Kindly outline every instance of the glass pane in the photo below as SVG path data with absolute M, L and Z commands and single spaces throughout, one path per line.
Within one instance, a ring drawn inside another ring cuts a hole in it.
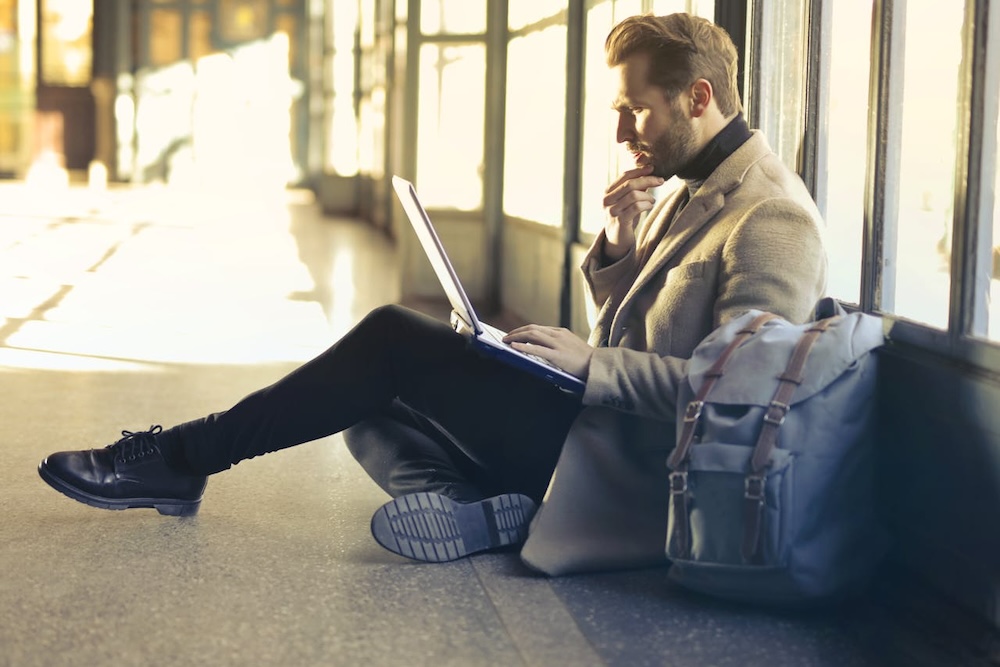
M 361 0 L 359 13 L 360 19 L 359 41 L 362 49 L 366 49 L 371 47 L 375 44 L 376 27 L 375 4 L 375 0 Z
M 552 225 L 562 225 L 566 97 L 566 25 L 555 25 L 510 41 L 508 51 L 505 147 L 504 208 L 506 214 Z
M 988 241 L 992 247 L 992 258 L 989 308 L 988 329 L 988 335 L 991 340 L 1000 340 L 1000 306 L 994 307 L 993 304 L 1000 304 L 1000 252 L 998 252 L 998 240 L 1000 240 L 1000 118 L 998 118 L 997 127 L 997 162 L 993 195 L 994 199 L 993 204 L 992 238 Z M 988 188 L 983 188 L 984 193 Z
M 714 22 L 715 10 L 715 0 L 691 0 L 691 7 L 690 12 Z
M 223 40 L 235 42 L 244 41 L 260 38 L 265 36 L 267 28 L 268 10 L 268 0 L 219 0 L 220 35 Z
M 806 47 L 807 29 L 804 3 L 794 0 L 777 0 L 773 5 L 773 11 L 765 13 L 763 29 L 764 41 L 759 65 L 761 69 L 761 90 L 749 92 L 749 100 L 759 111 L 759 127 L 764 131 L 773 150 L 789 168 L 799 173 L 801 144 L 804 131 L 805 82 L 807 52 Z
M 43 81 L 48 85 L 71 86 L 86 86 L 90 84 L 92 64 L 91 34 L 92 26 L 92 3 L 75 0 L 43 0 L 41 7 L 41 72 Z
M 358 123 L 354 107 L 355 87 L 355 69 L 354 36 L 358 21 L 358 4 L 353 2 L 335 2 L 331 0 L 327 8 L 333 54 L 329 58 L 328 71 L 332 80 L 327 84 L 333 96 L 328 100 L 326 112 L 326 167 L 334 173 L 343 176 L 353 176 L 359 171 Z
M 421 4 L 420 14 L 421 22 L 421 32 L 429 35 L 445 33 L 472 34 L 485 33 L 487 19 L 486 4 L 485 0 L 424 0 Z
M 274 20 L 276 32 L 284 33 L 287 37 L 288 43 L 288 56 L 289 68 L 293 71 L 296 67 L 296 57 L 298 53 L 299 46 L 298 41 L 298 21 L 296 16 L 292 14 L 278 14 Z
M 714 16 L 715 4 L 714 0 L 654 0 L 652 4 L 652 12 L 659 16 L 679 12 L 685 12 L 705 18 L 709 20 L 714 20 Z
M 211 34 L 212 27 L 210 15 L 206 12 L 201 11 L 191 12 L 189 19 L 189 55 L 192 60 L 196 61 L 200 58 L 213 52 Z
M 614 23 L 618 23 L 625 18 L 643 13 L 643 4 L 642 0 L 614 0 Z M 609 26 L 608 32 L 611 30 Z
M 611 1 L 595 5 L 587 13 L 584 53 L 585 57 L 585 77 L 583 95 L 583 139 L 581 149 L 581 231 L 595 234 L 604 226 L 604 214 L 602 202 L 605 189 L 613 179 L 613 171 L 616 166 L 614 124 L 614 116 L 610 106 L 612 100 L 611 81 L 605 59 L 603 47 L 607 34 L 614 25 Z
M 515 31 L 544 19 L 555 15 L 567 9 L 567 0 L 509 0 L 508 25 L 510 30 Z
M 485 106 L 485 44 L 456 45 L 423 44 L 420 50 L 417 155 L 417 186 L 422 200 L 429 207 L 443 207 L 472 210 L 482 208 L 483 185 L 482 178 L 484 150 Z
M 149 58 L 152 65 L 157 66 L 172 64 L 182 59 L 182 16 L 177 10 L 157 9 L 150 12 Z
M 827 190 L 827 249 L 829 258 L 828 291 L 830 295 L 851 303 L 859 303 L 862 257 L 864 205 L 867 153 L 868 94 L 870 73 L 870 31 L 864 28 L 871 25 L 873 0 L 840 0 L 832 5 L 830 35 L 830 54 L 827 164 L 820 167 L 821 177 L 825 177 Z
M 949 265 L 953 203 L 958 84 L 962 45 L 963 3 L 910 2 L 907 7 L 905 34 L 905 59 L 900 166 L 898 233 L 896 252 L 895 302 L 893 312 L 911 319 L 943 328 L 947 326 L 950 282 Z

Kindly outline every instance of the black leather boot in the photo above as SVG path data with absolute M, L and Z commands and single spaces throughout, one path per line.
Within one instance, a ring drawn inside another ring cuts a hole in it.
M 115 443 L 102 449 L 54 453 L 43 460 L 37 470 L 43 480 L 58 491 L 80 502 L 102 509 L 155 508 L 163 515 L 190 516 L 197 513 L 207 482 L 207 477 L 176 471 L 168 465 L 154 436 L 163 429 L 154 425 L 149 431 L 137 432 L 122 431 L 123 437 Z

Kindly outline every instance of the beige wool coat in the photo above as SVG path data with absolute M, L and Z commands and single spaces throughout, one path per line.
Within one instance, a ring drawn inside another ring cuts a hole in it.
M 821 217 L 804 184 L 772 151 L 759 130 L 720 165 L 686 203 L 686 187 L 657 204 L 636 230 L 636 245 L 624 258 L 608 266 L 602 265 L 603 232 L 596 238 L 582 266 L 589 295 L 599 309 L 589 342 L 594 346 L 581 413 L 572 425 L 545 498 L 534 519 L 521 555 L 526 564 L 549 575 L 666 563 L 664 552 L 669 497 L 666 458 L 675 443 L 676 396 L 694 347 L 715 328 L 752 308 L 770 312 L 796 323 L 806 321 L 825 288 L 826 270 Z

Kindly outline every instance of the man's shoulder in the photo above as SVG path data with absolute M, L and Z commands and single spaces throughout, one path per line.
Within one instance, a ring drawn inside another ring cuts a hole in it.
M 720 166 L 719 185 L 725 192 L 728 205 L 738 205 L 742 201 L 747 207 L 768 199 L 788 199 L 798 204 L 808 211 L 810 215 L 817 214 L 812 196 L 799 176 L 782 161 L 771 149 L 764 135 L 759 131 L 754 131 L 753 136 Z

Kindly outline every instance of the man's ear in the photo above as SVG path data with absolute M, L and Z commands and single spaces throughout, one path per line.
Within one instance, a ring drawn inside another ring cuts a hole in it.
M 713 97 L 714 93 L 711 83 L 704 79 L 698 79 L 692 85 L 690 89 L 690 113 L 692 118 L 697 118 L 702 116 L 707 109 Z

